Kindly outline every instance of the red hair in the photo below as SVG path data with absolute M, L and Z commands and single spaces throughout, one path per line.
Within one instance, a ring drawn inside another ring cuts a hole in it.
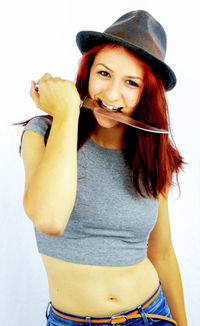
M 172 185 L 172 175 L 174 171 L 178 178 L 178 173 L 183 164 L 183 160 L 176 147 L 172 143 L 167 134 L 155 134 L 128 127 L 127 127 L 124 135 L 125 147 L 123 151 L 125 161 L 132 171 L 133 186 L 136 192 L 143 197 L 147 196 L 157 198 L 160 193 L 165 195 L 167 188 Z M 142 97 L 133 115 L 135 119 L 159 128 L 169 130 L 169 121 L 167 101 L 166 102 L 165 91 L 161 77 L 155 74 L 148 65 L 132 54 L 142 63 L 145 71 L 145 84 Z M 83 55 L 77 75 L 76 87 L 82 99 L 88 95 L 88 86 L 90 71 L 92 65 L 96 54 L 102 49 L 106 47 L 113 48 L 120 45 L 112 44 L 102 44 L 93 48 Z M 95 130 L 95 121 L 94 117 L 90 111 L 81 110 L 79 125 L 79 149 L 89 135 L 89 132 Z
M 125 162 L 132 171 L 132 176 L 133 186 L 137 194 L 143 197 L 151 197 L 158 198 L 159 193 L 165 195 L 167 188 L 172 185 L 172 176 L 175 171 L 178 181 L 178 173 L 183 163 L 183 159 L 167 134 L 155 134 L 129 127 L 126 127 L 124 135 L 125 146 L 123 153 Z M 143 65 L 145 72 L 145 83 L 142 97 L 133 115 L 135 119 L 159 128 L 170 130 L 169 125 L 168 108 L 162 79 L 152 71 L 150 66 L 149 66 L 132 53 Z M 110 44 L 102 44 L 93 48 L 84 54 L 81 60 L 77 74 L 76 86 L 82 100 L 88 94 L 88 87 L 90 72 L 95 57 L 98 52 L 105 47 L 114 48 L 120 46 L 112 43 Z M 89 136 L 90 132 L 94 131 L 96 126 L 96 120 L 92 111 L 82 108 L 80 112 L 78 135 L 78 150 L 85 143 Z M 46 133 L 44 140 L 45 144 L 47 143 L 50 130 L 50 127 Z M 17 124 L 27 125 L 29 120 Z M 52 116 L 46 115 L 46 117 L 52 120 Z

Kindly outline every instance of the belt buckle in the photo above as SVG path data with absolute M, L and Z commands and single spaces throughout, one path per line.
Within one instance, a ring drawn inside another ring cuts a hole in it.
M 115 316 L 111 317 L 111 322 L 110 320 L 111 324 L 116 325 L 114 324 L 119 324 L 124 323 L 127 319 L 126 315 L 118 315 L 120 316 Z

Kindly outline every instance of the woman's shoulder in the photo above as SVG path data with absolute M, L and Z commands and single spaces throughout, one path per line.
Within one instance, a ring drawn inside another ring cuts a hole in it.
M 42 136 L 44 138 L 47 131 L 51 126 L 52 122 L 52 119 L 48 116 L 37 116 L 32 118 L 27 122 L 27 123 L 24 128 L 23 133 L 27 130 L 32 130 L 36 132 Z

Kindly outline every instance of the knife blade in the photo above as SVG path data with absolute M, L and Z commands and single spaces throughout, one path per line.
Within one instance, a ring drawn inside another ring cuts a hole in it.
M 84 99 L 82 103 L 82 107 L 92 110 L 92 111 L 105 117 L 119 122 L 130 126 L 135 128 L 149 132 L 156 133 L 164 134 L 168 134 L 167 130 L 157 128 L 136 120 L 131 117 L 127 116 L 121 112 L 114 112 L 108 111 L 105 109 L 101 107 L 97 100 L 94 100 L 88 97 Z

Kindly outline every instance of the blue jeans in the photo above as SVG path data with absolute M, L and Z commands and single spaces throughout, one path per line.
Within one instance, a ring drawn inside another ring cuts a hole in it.
M 148 326 L 152 325 L 161 326 L 172 326 L 173 324 L 167 321 L 157 319 L 153 320 L 152 318 L 147 318 L 144 313 L 155 314 L 165 316 L 170 318 L 172 317 L 167 303 L 164 295 L 162 289 L 158 295 L 144 310 L 140 308 L 143 304 L 145 304 L 154 294 L 149 298 L 140 306 L 134 309 L 128 311 L 124 311 L 113 315 L 109 317 L 112 317 L 127 314 L 134 311 L 138 309 L 143 317 L 140 318 L 127 320 L 123 323 L 118 326 L 130 326 L 128 325 L 137 326 L 148 325 Z M 67 315 L 75 317 L 84 318 L 86 322 L 78 322 L 63 318 L 54 313 L 51 307 L 51 304 L 49 304 L 47 310 L 47 326 L 67 326 L 65 325 L 72 326 L 112 326 L 112 323 L 100 323 L 102 324 L 94 323 L 90 324 L 90 318 L 94 319 L 98 319 L 98 317 L 85 316 L 75 315 L 67 313 Z M 104 317 L 99 317 L 99 319 L 104 319 L 102 318 L 108 319 L 108 315 Z M 55 308 L 59 312 L 66 315 L 66 313 Z

